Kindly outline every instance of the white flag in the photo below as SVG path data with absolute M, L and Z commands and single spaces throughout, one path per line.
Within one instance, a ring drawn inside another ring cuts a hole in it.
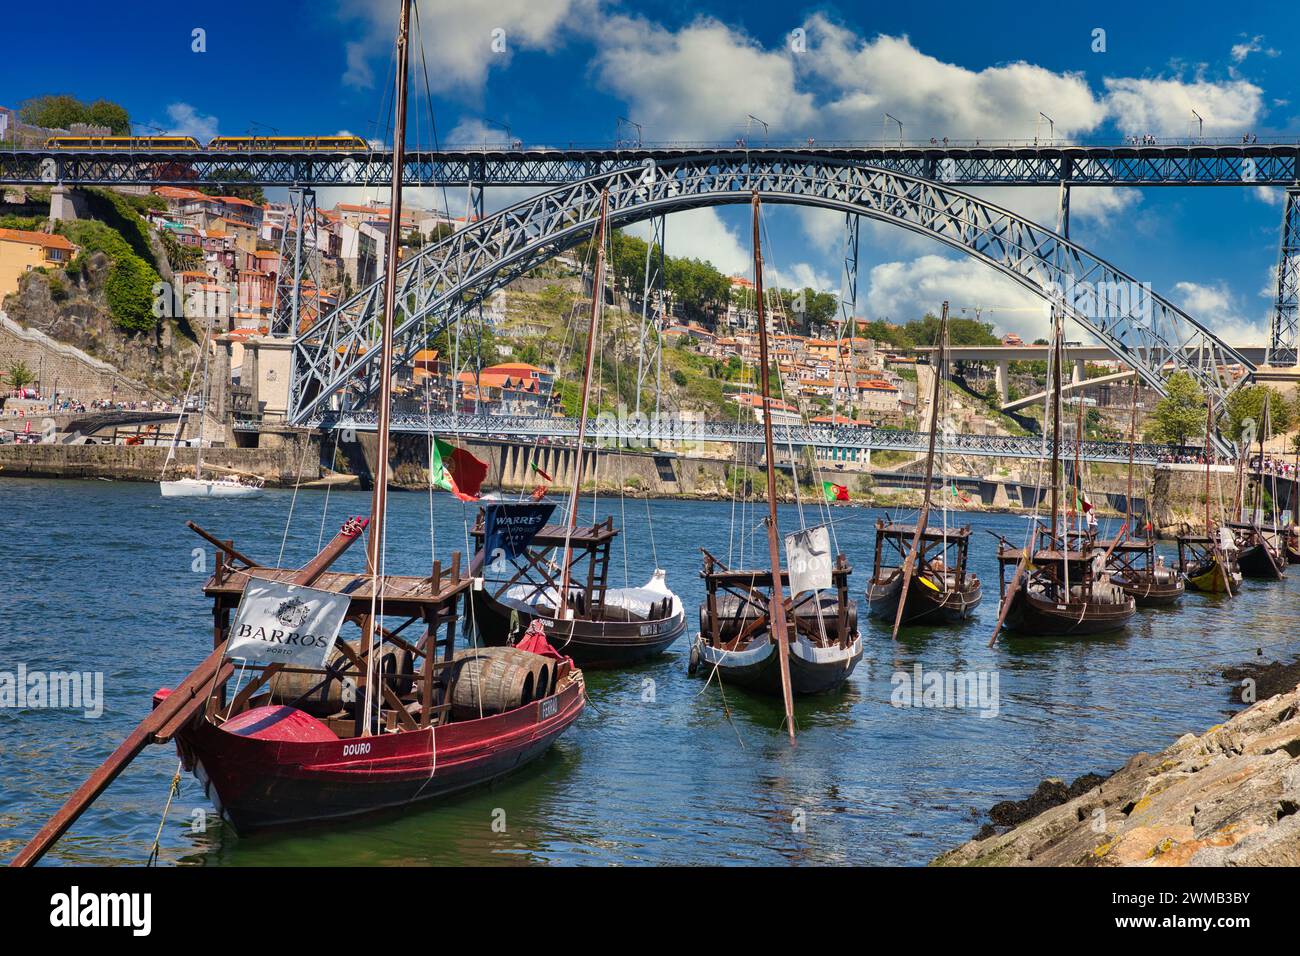
M 350 595 L 303 586 L 252 579 L 245 589 L 230 634 L 227 656 L 313 668 L 322 668 L 328 659 L 350 604 Z
M 831 554 L 828 528 L 824 525 L 793 532 L 785 536 L 786 561 L 789 572 L 791 596 L 804 592 L 826 589 L 833 587 Z

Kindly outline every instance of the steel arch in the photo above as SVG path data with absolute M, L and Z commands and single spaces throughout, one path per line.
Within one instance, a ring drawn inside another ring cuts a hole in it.
M 1239 383 L 1227 375 L 1234 364 L 1253 374 L 1254 366 L 1206 327 L 1105 260 L 1028 219 L 939 182 L 820 157 L 755 155 L 738 153 L 694 157 L 615 170 L 552 189 L 485 218 L 426 248 L 399 267 L 395 356 L 403 365 L 434 336 L 508 282 L 587 237 L 594 225 L 602 189 L 609 188 L 609 221 L 616 227 L 663 214 L 701 207 L 746 202 L 755 189 L 770 203 L 808 205 L 862 215 L 932 237 L 991 266 L 1062 309 L 1158 390 L 1173 371 L 1185 370 L 1220 403 Z M 379 380 L 376 365 L 382 283 L 380 279 L 295 340 L 289 414 L 295 424 L 329 424 L 333 410 L 358 408 L 374 391 Z

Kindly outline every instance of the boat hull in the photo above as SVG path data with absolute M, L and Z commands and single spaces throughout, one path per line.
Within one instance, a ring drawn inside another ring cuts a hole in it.
M 290 707 L 264 707 L 248 713 L 255 717 L 250 733 L 232 732 L 205 719 L 179 735 L 176 742 L 183 761 L 202 783 L 223 816 L 238 834 L 360 816 L 373 812 L 427 802 L 497 780 L 541 756 L 583 711 L 582 682 L 576 681 L 549 697 L 501 714 L 431 728 L 350 739 L 300 732 L 310 718 Z
M 1184 571 L 1184 579 L 1189 590 L 1204 593 L 1221 594 L 1230 593 L 1229 579 L 1233 591 L 1241 583 L 1241 574 L 1229 572 L 1226 576 L 1221 562 L 1216 559 L 1198 565 Z
M 1025 636 L 1085 636 L 1110 632 L 1122 628 L 1135 613 L 1135 604 L 1130 600 L 1125 603 L 1109 604 L 1075 602 L 1062 605 L 1037 597 L 1020 588 L 1013 597 L 1004 625 L 1007 630 Z
M 260 496 L 262 492 L 261 488 L 236 482 L 202 479 L 183 478 L 175 480 L 159 482 L 162 497 L 238 498 L 248 498 Z
M 503 646 L 509 642 L 512 634 L 521 634 L 535 618 L 541 621 L 549 644 L 565 655 L 571 657 L 580 669 L 613 668 L 634 665 L 661 655 L 686 631 L 685 617 L 679 602 L 673 602 L 678 609 L 671 617 L 648 621 L 594 621 L 580 618 L 564 621 L 545 614 L 531 613 L 515 604 L 498 601 L 485 591 L 475 591 L 472 595 L 472 608 L 480 642 L 488 646 Z
M 740 686 L 753 691 L 775 696 L 783 695 L 778 646 L 765 636 L 754 639 L 746 649 L 729 651 L 724 648 L 711 646 L 702 636 L 697 636 L 696 646 L 707 677 L 715 668 L 723 686 Z M 791 643 L 789 656 L 791 688 L 794 695 L 813 695 L 829 692 L 843 685 L 861 660 L 862 646 L 860 637 L 855 636 L 847 646 L 817 647 L 800 640 Z
M 1284 575 L 1284 565 L 1279 564 L 1265 545 L 1261 542 L 1243 549 L 1239 552 L 1237 561 L 1241 574 L 1246 577 L 1270 580 L 1281 580 Z
M 1185 592 L 1185 586 L 1182 580 L 1175 576 L 1171 581 L 1157 581 L 1145 575 L 1135 580 L 1131 580 L 1119 575 L 1115 575 L 1110 579 L 1126 594 L 1133 598 L 1137 607 L 1166 607 L 1177 603 Z
M 970 618 L 982 600 L 982 591 L 978 582 L 962 591 L 951 589 L 935 591 L 914 579 L 908 589 L 901 624 L 958 624 Z M 900 573 L 881 583 L 871 582 L 865 594 L 871 616 L 893 623 L 897 619 L 898 607 L 902 591 L 902 577 Z

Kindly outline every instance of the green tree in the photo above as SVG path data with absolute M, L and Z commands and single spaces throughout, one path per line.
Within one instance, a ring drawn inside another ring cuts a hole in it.
M 131 131 L 131 125 L 129 115 L 124 107 L 116 103 L 102 99 L 98 99 L 86 108 L 86 122 L 93 125 L 109 127 L 114 135 L 129 135 Z
M 11 388 L 16 389 L 21 389 L 35 381 L 36 376 L 25 362 L 19 360 L 10 364 L 7 377 Z
M 42 127 L 68 129 L 72 124 L 87 121 L 87 107 L 73 96 L 65 94 L 36 96 L 24 102 L 19 109 L 19 117 L 24 123 Z
M 1264 410 L 1266 400 L 1268 404 L 1268 426 L 1270 435 L 1278 435 L 1288 430 L 1292 422 L 1294 409 L 1279 392 L 1265 385 L 1256 385 L 1237 390 L 1229 396 L 1226 406 L 1228 435 L 1234 440 L 1239 440 L 1246 431 L 1246 421 L 1254 421 L 1256 434 L 1261 434 L 1264 427 Z
M 1185 372 L 1176 372 L 1166 382 L 1166 394 L 1155 406 L 1145 436 L 1148 441 L 1167 444 L 1186 445 L 1191 438 L 1203 435 L 1205 427 L 1205 403 L 1203 393 L 1192 377 Z

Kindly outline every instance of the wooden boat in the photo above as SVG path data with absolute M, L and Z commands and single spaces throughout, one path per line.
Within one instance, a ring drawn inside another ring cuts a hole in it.
M 786 538 L 787 570 L 781 568 L 771 387 L 766 370 L 770 367 L 760 228 L 760 199 L 756 191 L 751 198 L 754 293 L 759 343 L 758 361 L 764 443 L 767 509 L 765 527 L 768 549 L 767 567 L 761 570 L 732 570 L 703 549 L 706 598 L 701 611 L 701 627 L 690 656 L 689 670 L 718 677 L 723 685 L 732 684 L 782 696 L 787 731 L 792 741 L 795 735 L 793 695 L 822 693 L 842 686 L 862 658 L 862 642 L 856 630 L 856 611 L 848 595 L 849 564 L 841 553 L 831 562 L 828 526 L 805 528 Z M 834 599 L 826 603 L 820 592 L 834 589 Z M 793 593 L 788 602 L 783 595 L 787 584 Z M 803 611 L 805 602 L 811 602 L 810 614 Z
M 971 530 L 968 526 L 946 532 L 929 528 L 923 532 L 912 585 L 903 596 L 903 572 L 908 544 L 915 535 L 915 526 L 876 522 L 875 569 L 866 593 L 871 616 L 890 621 L 900 619 L 903 624 L 957 624 L 969 619 L 982 600 L 981 584 L 977 575 L 966 568 Z M 900 599 L 906 601 L 900 618 L 899 611 Z
M 939 331 L 932 371 L 933 383 L 930 405 L 930 426 L 922 505 L 915 526 L 906 526 L 877 520 L 872 580 L 866 594 L 871 615 L 893 621 L 892 637 L 896 640 L 899 628 L 906 623 L 952 624 L 968 619 L 983 597 L 978 577 L 966 569 L 970 534 L 969 526 L 948 532 L 946 495 L 942 497 L 944 520 L 941 531 L 929 528 L 936 441 L 943 398 L 943 379 L 946 366 L 949 302 L 943 302 Z
M 1300 529 L 1293 525 L 1288 525 L 1281 531 L 1285 550 L 1285 556 L 1288 564 L 1300 564 Z
M 993 641 L 1001 630 L 1027 636 L 1086 636 L 1121 629 L 1136 611 L 1135 599 L 1110 579 L 1105 570 L 1105 558 L 1096 548 L 1092 535 L 1084 529 L 1077 534 L 1059 526 L 1059 515 L 1063 318 L 1058 308 L 1053 309 L 1052 415 L 1050 521 L 1047 527 L 1036 523 L 1025 546 L 1018 548 L 1002 537 L 998 555 L 1001 610 Z M 1013 569 L 1008 580 L 1007 568 Z
M 598 221 L 585 362 L 579 410 L 578 452 L 572 475 L 564 524 L 537 527 L 549 517 L 554 505 L 547 503 L 490 505 L 491 514 L 479 513 L 473 534 L 478 548 L 473 567 L 484 575 L 483 586 L 472 594 L 474 626 L 479 642 L 489 646 L 512 645 L 538 620 L 547 636 L 582 666 L 613 667 L 632 665 L 662 654 L 686 630 L 682 602 L 667 588 L 665 571 L 656 569 L 643 587 L 608 588 L 611 544 L 618 534 L 611 519 L 580 529 L 576 522 L 584 470 L 586 425 L 590 399 L 594 349 L 604 303 L 608 198 L 603 193 Z M 513 530 L 488 541 L 499 519 Z
M 1154 539 L 1148 538 L 1124 538 L 1111 547 L 1107 568 L 1110 573 L 1110 580 L 1133 598 L 1138 607 L 1157 607 L 1175 605 L 1186 591 L 1179 569 L 1164 567 L 1163 559 L 1156 556 Z
M 1035 532 L 1036 546 L 1018 587 L 1012 588 L 1014 577 L 1009 581 L 1005 572 L 1007 568 L 1017 568 L 1023 558 L 1023 550 L 1004 541 L 999 551 L 1000 593 L 1005 601 L 1009 600 L 1003 626 L 1006 630 L 1025 636 L 1084 636 L 1118 630 L 1131 619 L 1136 609 L 1135 599 L 1097 569 L 1099 555 L 1094 551 L 1064 551 L 1049 546 L 1049 530 L 1039 527 Z
M 482 588 L 472 591 L 472 619 L 478 642 L 490 646 L 515 645 L 535 619 L 541 622 L 549 641 L 582 668 L 603 668 L 633 665 L 663 654 L 687 629 L 682 602 L 666 585 L 665 572 L 657 569 L 642 587 L 609 588 L 607 583 L 611 546 L 618 534 L 611 517 L 597 524 L 567 531 L 562 525 L 544 525 L 519 558 L 502 561 L 499 569 L 485 568 Z M 576 554 L 571 563 L 578 582 L 569 584 L 569 616 L 557 616 L 559 584 L 550 555 L 567 545 Z M 486 533 L 482 511 L 472 533 L 480 548 Z M 475 564 L 481 564 L 481 550 Z
M 718 674 L 724 686 L 736 685 L 766 694 L 783 694 L 778 642 L 772 632 L 770 608 L 773 576 L 769 570 L 730 570 L 705 550 L 703 573 L 707 597 L 700 610 L 700 630 L 691 654 L 691 673 Z M 784 601 L 789 657 L 789 680 L 793 695 L 819 694 L 836 689 L 846 681 L 862 658 L 862 643 L 857 628 L 857 607 L 848 594 L 848 580 L 851 570 L 844 555 L 838 555 L 832 573 L 836 596 L 823 595 L 814 600 L 812 592 L 803 592 L 798 598 Z M 789 585 L 789 571 L 780 571 L 780 585 Z
M 1277 581 L 1284 579 L 1287 560 L 1283 553 L 1279 532 L 1274 528 L 1249 522 L 1228 522 L 1227 526 L 1232 530 L 1238 543 L 1237 563 L 1242 576 Z
M 548 673 L 513 699 L 476 695 L 472 683 L 481 679 L 476 655 L 455 652 L 456 624 L 473 579 L 461 573 L 458 554 L 448 574 L 436 562 L 429 577 L 384 576 L 376 605 L 397 622 L 383 629 L 383 643 L 394 651 L 384 659 L 383 680 L 369 733 L 360 714 L 361 700 L 347 701 L 348 680 L 365 687 L 364 643 L 337 645 L 344 654 L 325 668 L 278 672 L 271 666 L 248 665 L 257 676 L 227 704 L 219 688 L 200 719 L 185 724 L 174 737 L 184 765 L 200 780 L 225 819 L 239 832 L 352 816 L 430 800 L 497 779 L 542 754 L 583 709 L 582 673 L 560 654 L 523 653 Z M 218 647 L 230 630 L 230 617 L 251 582 L 292 580 L 293 570 L 237 567 L 220 560 L 204 591 L 212 600 Z M 348 620 L 361 622 L 370 615 L 374 593 L 371 575 L 323 573 L 312 586 L 349 596 Z M 422 625 L 425 634 L 406 642 L 401 636 L 411 625 Z M 457 703 L 482 697 L 481 711 Z
M 1131 390 L 1131 411 L 1128 464 L 1125 503 L 1125 520 L 1115 540 L 1105 551 L 1106 563 L 1112 583 L 1119 585 L 1125 593 L 1132 597 L 1138 607 L 1159 607 L 1173 605 L 1179 601 L 1186 591 L 1182 576 L 1177 569 L 1165 567 L 1163 558 L 1156 558 L 1154 538 L 1139 538 L 1131 534 L 1134 469 L 1134 453 L 1136 437 L 1138 380 L 1134 375 Z
M 1185 581 L 1188 589 L 1203 593 L 1226 594 L 1230 596 L 1238 591 L 1242 581 L 1242 575 L 1236 565 L 1235 548 L 1224 548 L 1218 537 L 1194 533 L 1186 527 L 1177 537 L 1178 557 L 1178 569 Z

